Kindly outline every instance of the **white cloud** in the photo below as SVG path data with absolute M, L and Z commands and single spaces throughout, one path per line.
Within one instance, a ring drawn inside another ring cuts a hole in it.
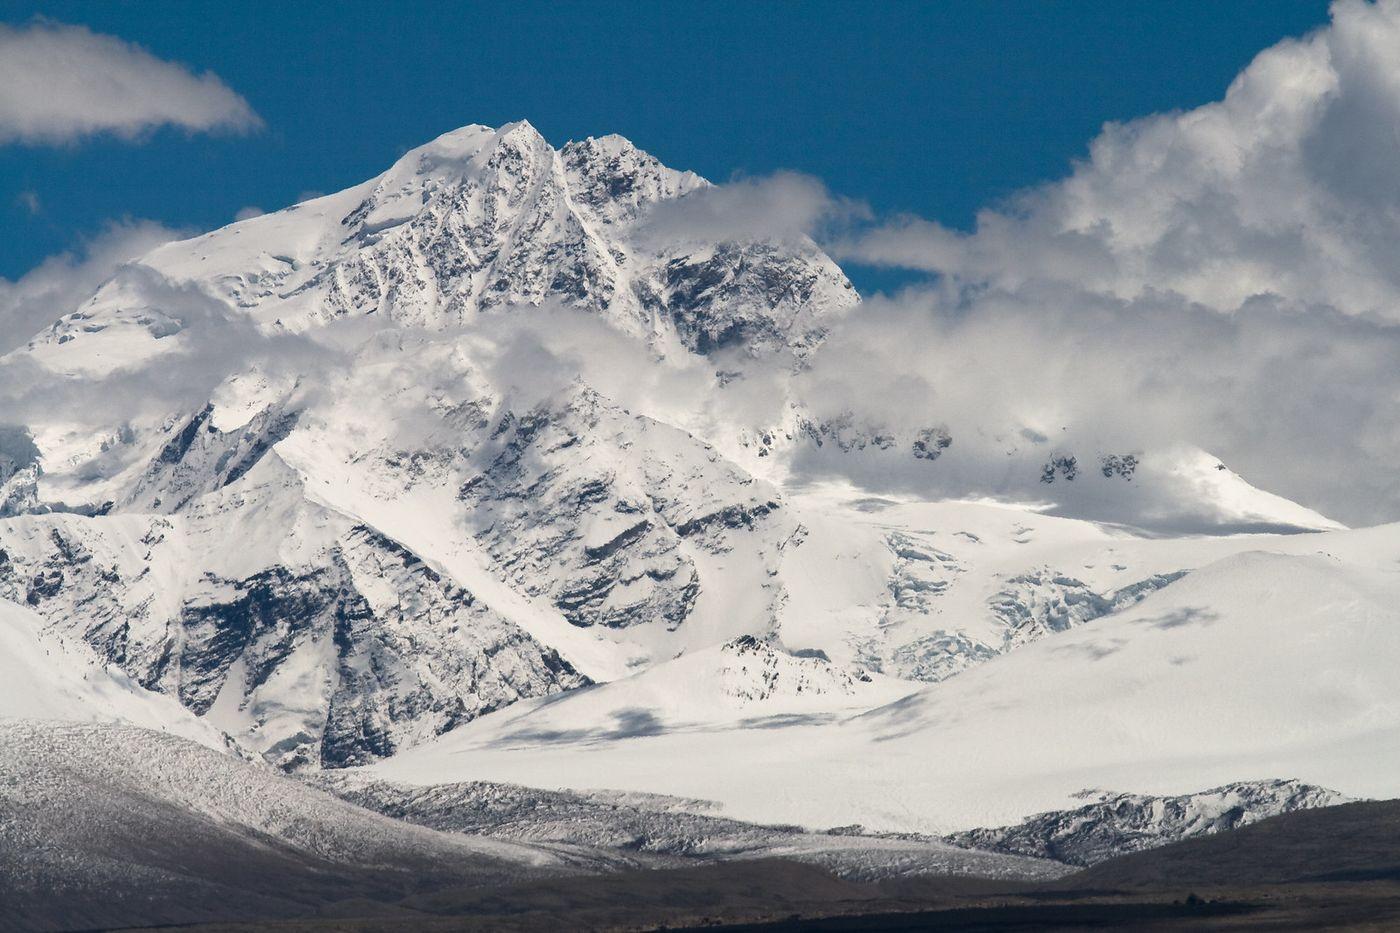
M 76 376 L 44 367 L 28 354 L 0 355 L 0 410 L 8 423 L 28 425 L 50 421 L 58 411 L 66 422 L 98 428 L 162 417 L 204 403 L 225 377 L 257 367 L 273 381 L 305 379 L 309 387 L 326 385 L 334 372 L 344 370 L 345 362 L 337 348 L 294 333 L 263 333 L 251 319 L 193 284 L 172 281 L 140 262 L 118 262 L 107 268 L 113 281 L 173 321 L 181 343 L 149 365 L 118 366 L 98 376 Z M 92 257 L 85 263 L 61 256 L 44 264 L 15 284 L 35 288 L 32 303 L 39 313 L 22 326 L 47 322 L 54 311 L 73 310 L 72 293 L 78 292 L 82 301 L 104 278 L 102 264 Z M 60 277 L 65 269 L 73 269 L 86 278 L 86 290 L 37 286 Z M 23 345 L 27 338 L 11 339 L 10 323 L 0 317 L 0 332 L 6 335 L 7 344 Z M 114 237 L 110 248 L 113 257 L 123 253 Z
M 234 221 L 241 221 L 261 216 L 265 213 L 262 209 L 256 206 L 249 205 L 242 208 L 237 211 L 234 216 Z
M 1238 77 L 1218 104 L 1107 127 L 1068 178 L 1025 193 L 1004 208 L 984 212 L 970 235 L 909 217 L 843 240 L 839 255 L 936 273 L 924 287 L 866 301 L 797 375 L 745 360 L 745 378 L 717 391 L 713 361 L 661 362 L 590 317 L 552 311 L 484 318 L 470 332 L 429 338 L 466 348 L 521 399 L 537 398 L 579 375 L 628 406 L 707 432 L 707 422 L 770 427 L 797 398 L 817 417 L 853 416 L 901 431 L 900 458 L 799 460 L 798 470 L 865 470 L 863 481 L 928 493 L 1064 496 L 1041 487 L 1032 461 L 1059 446 L 1079 453 L 1160 452 L 1194 444 L 1217 455 L 1251 482 L 1354 524 L 1400 517 L 1400 265 L 1393 261 L 1400 233 L 1400 0 L 1340 3 L 1328 30 L 1266 50 Z M 711 188 L 645 218 L 638 235 L 666 239 L 797 238 L 849 221 L 861 211 L 802 176 L 784 175 Z M 198 295 L 162 291 L 163 303 L 190 308 L 191 348 L 182 365 L 148 373 L 123 388 L 108 380 L 93 401 L 198 397 L 220 371 L 271 355 L 295 370 L 314 365 L 317 351 L 289 338 L 270 340 L 204 310 Z M 16 283 L 0 283 L 0 336 L 36 330 L 92 290 L 87 263 L 68 257 L 51 261 Z M 935 464 L 908 456 L 909 433 L 937 425 L 949 427 L 954 444 Z M 78 386 L 35 388 L 28 373 L 15 372 L 11 383 L 41 405 Z
M 685 242 L 711 243 L 738 240 L 789 241 L 818 234 L 828 225 L 840 225 L 869 213 L 860 203 L 832 195 L 819 180 L 798 173 L 781 172 L 761 178 L 739 179 L 723 185 L 703 187 L 683 197 L 659 202 L 637 223 L 635 238 L 662 247 Z
M 1024 193 L 998 209 L 983 211 L 972 234 L 907 217 L 844 239 L 832 247 L 839 258 L 936 273 L 928 288 L 869 303 L 812 369 L 834 407 L 845 403 L 873 413 L 886 403 L 950 422 L 963 449 L 987 432 L 981 476 L 996 475 L 997 450 L 1022 427 L 1092 449 L 1160 449 L 1190 443 L 1212 451 L 1254 483 L 1352 523 L 1400 519 L 1400 262 L 1400 0 L 1340 0 L 1329 27 L 1265 50 L 1233 81 L 1221 102 L 1106 127 L 1067 178 Z
M 219 130 L 245 132 L 261 127 L 262 121 L 247 102 L 212 73 L 195 74 L 182 65 L 157 58 L 140 47 L 116 37 L 92 32 L 84 27 L 39 20 L 21 29 L 0 25 L 0 142 L 62 143 L 105 132 L 128 138 L 165 124 L 196 132 Z
M 848 259 L 936 271 L 967 283 L 1015 287 L 1032 280 L 1055 280 L 1129 300 L 1150 291 L 1171 291 L 1220 311 L 1231 311 L 1253 296 L 1267 294 L 1400 321 L 1400 267 L 1393 260 L 1400 233 L 1400 2 L 1343 0 L 1333 5 L 1333 24 L 1300 40 L 1287 40 L 1261 53 L 1232 83 L 1223 100 L 1192 110 L 1107 125 L 1068 179 L 1024 193 L 1004 209 L 984 211 L 970 236 L 919 220 L 902 221 L 838 245 Z
M 851 413 L 860 421 L 910 437 L 918 428 L 948 426 L 954 446 L 935 466 L 903 457 L 869 465 L 875 472 L 861 479 L 898 489 L 956 495 L 989 494 L 1033 499 L 1083 490 L 1041 487 L 1035 469 L 1054 451 L 1073 453 L 1088 467 L 1102 453 L 1146 453 L 1149 460 L 1186 445 L 1207 449 L 1257 486 L 1288 496 L 1346 522 L 1363 524 L 1400 517 L 1400 479 L 1392 465 L 1400 460 L 1400 327 L 1322 307 L 1305 308 L 1273 300 L 1254 301 L 1228 316 L 1168 294 L 1128 301 L 1057 285 L 983 292 L 969 303 L 953 289 L 935 287 L 869 300 L 831 337 L 793 389 L 819 418 Z M 807 464 L 814 469 L 841 469 L 845 458 Z
M 139 221 L 110 225 L 99 235 L 86 243 L 79 253 L 67 252 L 50 257 L 15 281 L 0 278 L 0 356 L 23 344 L 46 326 L 74 310 L 123 264 L 176 237 L 177 233 L 154 222 Z

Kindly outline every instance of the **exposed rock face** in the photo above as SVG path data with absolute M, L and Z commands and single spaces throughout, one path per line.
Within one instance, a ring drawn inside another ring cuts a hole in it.
M 563 159 L 527 124 L 517 124 L 498 133 L 470 126 L 404 156 L 341 221 L 349 247 L 308 284 L 327 293 L 322 313 L 336 316 L 380 312 L 423 327 L 463 322 L 476 312 L 518 304 L 539 304 L 548 298 L 608 310 L 626 289 L 626 275 L 610 246 L 587 221 L 608 223 L 605 200 L 595 200 L 587 216 L 572 203 Z M 643 207 L 645 200 L 678 195 L 703 183 L 635 158 L 628 207 Z M 574 176 L 594 199 L 611 186 L 594 171 L 605 167 L 586 158 L 574 160 Z M 642 324 L 623 306 L 617 316 L 632 328 Z
M 31 464 L 22 467 L 6 469 L 0 469 L 0 475 L 8 473 L 0 484 L 0 516 L 16 515 L 35 510 L 39 507 L 38 486 L 40 471 L 38 464 Z
M 32 606 L 62 635 L 83 640 L 146 687 L 171 694 L 194 713 L 205 716 L 249 749 L 284 767 L 363 764 L 523 697 L 543 695 L 587 683 L 569 663 L 382 534 L 292 499 L 297 490 L 274 475 L 247 494 L 230 494 L 189 515 L 88 518 L 73 516 L 28 517 L 0 523 L 0 595 Z M 259 555 L 241 533 L 278 515 L 290 520 L 281 547 L 304 553 L 278 561 L 276 547 Z
M 683 344 L 703 354 L 726 349 L 793 350 L 800 355 L 814 348 L 826 334 L 830 308 L 843 308 L 853 302 L 854 292 L 842 273 L 811 245 L 726 243 L 706 250 L 666 251 L 663 266 L 648 269 L 639 280 L 638 292 L 643 308 L 670 314 Z
M 1117 478 L 1130 483 L 1140 463 L 1139 455 L 1129 454 L 1104 454 L 1097 458 L 1098 472 L 1105 478 Z M 1042 467 L 1040 479 L 1042 483 L 1053 484 L 1058 479 L 1068 482 L 1072 482 L 1081 475 L 1081 466 L 1077 457 L 1070 454 L 1055 454 Z
M 260 412 L 244 425 L 228 431 L 220 431 L 211 419 L 215 407 L 210 403 L 176 427 L 156 458 L 148 466 L 123 505 L 129 511 L 176 512 L 196 497 L 236 482 L 296 426 L 297 412 L 272 406 Z
M 671 170 L 621 136 L 614 134 L 566 143 L 559 153 L 572 203 L 590 220 L 605 224 L 623 224 L 638 220 L 656 203 L 682 196 L 704 187 L 706 183 L 693 173 Z
M 1133 454 L 1118 455 L 1111 454 L 1100 457 L 1100 471 L 1104 477 L 1109 478 L 1116 476 L 1126 481 L 1131 481 L 1139 462 L 1137 455 Z
M 872 682 L 870 675 L 860 670 L 848 670 L 836 667 L 823 657 L 794 655 L 777 649 L 771 644 L 753 636 L 743 636 L 722 646 L 721 688 L 725 695 L 744 701 L 760 702 L 776 696 L 791 697 L 814 694 L 855 694 L 860 684 Z
M 1066 454 L 1056 454 L 1043 466 L 1041 474 L 1041 483 L 1052 484 L 1059 478 L 1067 482 L 1073 482 L 1079 474 L 1078 460 L 1075 456 Z
M 1088 866 L 1126 853 L 1153 848 L 1189 838 L 1238 828 L 1281 813 L 1347 803 L 1352 799 L 1327 789 L 1290 780 L 1235 783 L 1192 794 L 1168 797 L 1084 790 L 1079 796 L 1091 801 L 1079 808 L 1039 814 L 1016 826 L 972 830 L 947 837 L 955 844 L 1013 854 L 1049 858 L 1075 865 Z
M 945 427 L 923 429 L 917 434 L 912 446 L 915 458 L 932 461 L 938 459 L 944 451 L 952 445 L 952 436 Z
M 735 536 L 774 524 L 768 516 L 780 507 L 775 489 L 749 477 L 682 432 L 653 421 L 621 412 L 592 391 L 582 390 L 556 408 L 502 413 L 478 454 L 485 466 L 462 486 L 458 497 L 468 506 L 475 534 L 510 580 L 529 596 L 548 598 L 573 625 L 624 628 L 641 624 L 662 624 L 673 629 L 686 621 L 702 588 L 695 552 L 724 552 Z
M 799 431 L 813 444 L 818 447 L 830 446 L 843 453 L 868 449 L 889 450 L 895 447 L 897 442 L 894 434 L 883 429 L 857 423 L 851 414 L 847 413 L 837 417 L 814 421 L 804 418 L 799 421 Z

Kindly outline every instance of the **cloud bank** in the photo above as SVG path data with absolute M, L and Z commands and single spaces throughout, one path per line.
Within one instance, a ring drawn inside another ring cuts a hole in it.
M 1400 1 L 1341 0 L 1333 5 L 1331 25 L 1301 39 L 1284 41 L 1258 55 L 1215 104 L 1107 126 L 1067 178 L 1029 191 L 982 213 L 970 234 L 910 217 L 850 233 L 831 245 L 838 259 L 929 272 L 928 285 L 867 303 L 829 345 L 811 374 L 815 397 L 868 412 L 913 410 L 962 428 L 962 434 L 1034 432 L 1112 451 L 1198 445 L 1222 458 L 1252 482 L 1354 524 L 1400 518 L 1400 250 Z
M 47 144 L 71 142 L 97 133 L 110 133 L 126 139 L 160 126 L 176 126 L 191 132 L 225 131 L 248 132 L 263 124 L 248 102 L 211 73 L 195 74 L 180 64 L 161 60 L 135 44 L 79 26 L 39 21 L 19 29 L 0 24 L 0 142 Z
M 962 234 L 925 220 L 907 219 L 841 244 L 847 259 L 924 269 L 972 285 L 1018 288 L 1032 282 L 1055 281 L 1130 300 L 1151 292 L 1171 292 L 1216 310 L 1233 311 L 1253 296 L 1269 295 L 1400 321 L 1400 269 L 1393 261 L 1400 234 L 1400 3 L 1341 0 L 1332 7 L 1332 25 L 1300 40 L 1287 40 L 1263 52 L 1232 82 L 1223 100 L 1196 109 L 1107 126 L 1068 178 L 1023 194 L 1001 209 L 983 211 L 973 234 Z

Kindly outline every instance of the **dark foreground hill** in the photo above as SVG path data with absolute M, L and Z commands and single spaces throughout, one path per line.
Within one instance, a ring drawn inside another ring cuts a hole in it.
M 900 883 L 897 898 L 928 898 L 937 907 L 730 925 L 728 930 L 810 930 L 841 931 L 1059 929 L 1400 929 L 1400 800 L 1356 803 L 1284 814 L 1241 829 L 1118 857 L 1052 883 L 980 891 L 936 881 Z
M 1245 884 L 1271 885 L 1300 883 L 1381 881 L 1400 884 L 1400 800 L 1362 802 L 1286 814 L 1233 832 L 1190 840 L 1153 851 L 1130 854 L 1101 864 L 1064 880 L 1065 885 L 1077 887 L 1127 887 L 1131 886 Z
M 476 883 L 449 885 L 364 909 L 357 918 L 350 902 L 337 905 L 340 918 L 196 927 L 203 932 L 264 929 L 302 931 L 642 929 L 815 930 L 834 931 L 1100 929 L 1387 929 L 1400 924 L 1400 800 L 1354 804 L 1283 815 L 1243 829 L 1118 858 L 1052 883 L 1031 884 L 969 879 L 930 878 L 861 883 L 836 878 L 815 867 L 777 860 L 687 868 L 539 879 L 485 888 Z

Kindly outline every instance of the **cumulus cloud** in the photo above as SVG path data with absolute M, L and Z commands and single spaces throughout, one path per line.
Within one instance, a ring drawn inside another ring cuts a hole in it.
M 1392 259 L 1400 238 L 1400 3 L 1341 0 L 1333 5 L 1331 26 L 1265 50 L 1233 81 L 1222 100 L 1196 109 L 1107 125 L 1068 179 L 1022 194 L 1000 209 L 981 212 L 975 233 L 965 234 L 912 218 L 839 243 L 837 250 L 850 259 L 933 271 L 962 281 L 1012 287 L 1034 280 L 1057 280 L 1129 300 L 1150 291 L 1170 291 L 1217 310 L 1230 312 L 1252 297 L 1267 294 L 1400 321 L 1400 269 Z
M 895 433 L 905 446 L 918 429 L 946 425 L 955 442 L 936 465 L 902 459 L 862 464 L 860 458 L 809 458 L 802 466 L 815 471 L 866 467 L 859 479 L 897 491 L 1057 500 L 1107 491 L 1091 485 L 1042 487 L 1035 468 L 1057 452 L 1073 454 L 1091 472 L 1102 454 L 1144 453 L 1149 468 L 1186 446 L 1208 449 L 1257 486 L 1288 496 L 1341 520 L 1362 525 L 1400 515 L 1400 482 L 1391 466 L 1400 456 L 1400 366 L 1400 327 L 1328 308 L 1291 306 L 1274 299 L 1250 302 L 1229 316 L 1164 293 L 1130 301 L 1064 287 L 985 291 L 969 303 L 953 289 L 933 287 L 870 300 L 845 323 L 800 376 L 794 391 L 818 419 L 847 415 Z M 1077 503 L 1077 513 L 1110 518 L 1109 507 L 1165 511 L 1162 502 Z
M 0 142 L 63 143 L 104 132 L 128 139 L 159 126 L 176 126 L 192 132 L 223 131 L 248 132 L 261 126 L 263 122 L 248 103 L 212 73 L 195 74 L 182 65 L 157 58 L 139 46 L 83 27 L 41 20 L 19 29 L 0 24 Z
M 515 396 L 514 404 L 533 405 L 566 388 L 577 378 L 628 410 L 682 426 L 703 437 L 723 437 L 734 424 L 771 424 L 782 417 L 786 371 L 768 361 L 735 360 L 732 368 L 721 358 L 680 355 L 660 357 L 651 348 L 609 325 L 596 314 L 565 307 L 544 307 L 513 315 L 482 317 L 463 338 L 471 344 L 474 358 L 486 364 L 492 383 Z M 744 369 L 744 378 L 719 389 L 715 371 L 727 368 Z
M 64 315 L 71 312 L 123 264 L 176 237 L 177 232 L 149 220 L 110 224 L 104 231 L 84 244 L 79 250 L 52 256 L 14 282 L 0 278 L 0 356 L 22 345 L 37 332 Z
M 868 209 L 858 202 L 833 195 L 820 180 L 799 173 L 781 172 L 766 177 L 737 179 L 727 184 L 704 187 L 677 199 L 660 202 L 639 221 L 633 235 L 639 240 L 661 246 L 690 242 L 711 243 L 738 240 L 789 241 L 822 233 L 828 226 L 839 226 L 868 215 Z
M 581 378 L 623 405 L 724 441 L 737 425 L 768 430 L 794 414 L 831 422 L 846 418 L 868 436 L 897 435 L 900 456 L 832 455 L 830 448 L 797 447 L 796 478 L 838 472 L 895 492 L 1053 499 L 1071 513 L 1181 526 L 1181 487 L 1149 485 L 1150 474 L 1183 450 L 1202 447 L 1256 485 L 1353 524 L 1400 519 L 1400 263 L 1393 263 L 1400 230 L 1400 0 L 1335 4 L 1331 27 L 1261 52 L 1216 104 L 1106 127 L 1070 175 L 982 213 L 972 233 L 910 217 L 852 232 L 863 211 L 803 176 L 785 175 L 712 187 L 659 209 L 641 221 L 636 235 L 659 242 L 825 237 L 840 258 L 923 270 L 929 280 L 902 293 L 868 298 L 795 373 L 785 360 L 657 359 L 650 350 L 583 314 L 547 308 L 483 317 L 462 333 L 372 335 L 378 321 L 326 329 L 315 347 L 302 338 L 262 334 L 178 290 L 160 293 L 160 307 L 186 308 L 187 352 L 144 374 L 123 374 L 99 388 L 96 400 L 187 397 L 193 402 L 233 366 L 332 373 L 371 339 L 398 340 L 423 366 L 419 387 L 480 369 L 519 406 L 529 406 Z M 67 256 L 15 283 L 0 283 L 0 335 L 36 329 L 96 283 L 65 285 L 84 261 Z M 1095 497 L 1119 483 L 1040 484 L 1038 465 L 1058 451 L 1074 453 L 1091 472 L 1098 454 L 1143 454 L 1133 515 Z M 954 440 L 935 463 L 910 457 L 910 439 L 933 427 L 946 427 Z M 80 389 L 60 385 L 36 394 L 18 373 L 11 389 L 47 405 Z M 437 365 L 456 352 L 469 355 L 470 365 Z M 743 371 L 721 387 L 715 369 Z M 446 395 L 466 398 L 471 387 L 452 386 Z
M 333 374 L 342 371 L 349 355 L 332 341 L 278 331 L 263 331 L 249 318 L 192 284 L 172 281 L 142 263 L 119 263 L 109 283 L 139 298 L 144 308 L 159 309 L 160 317 L 169 323 L 169 346 L 153 358 L 139 360 L 135 365 L 117 365 L 98 373 L 73 374 L 48 368 L 24 352 L 0 358 L 0 410 L 9 424 L 46 424 L 58 414 L 65 423 L 97 429 L 123 424 L 137 424 L 202 406 L 225 378 L 256 369 L 271 381 L 291 384 L 303 378 L 309 387 L 329 385 Z
M 1400 518 L 1400 407 L 1400 120 L 1400 1 L 1339 0 L 1328 27 L 1265 50 L 1231 83 L 1221 102 L 1106 127 L 1068 177 L 1022 194 L 980 214 L 971 233 L 910 216 L 837 239 L 832 248 L 840 259 L 930 272 L 929 286 L 867 303 L 814 369 L 833 405 L 879 408 L 882 400 L 963 426 L 958 444 L 989 434 L 980 468 L 985 476 L 1023 429 L 1080 450 L 1164 449 L 1190 443 L 1212 451 L 1254 483 L 1354 524 Z

